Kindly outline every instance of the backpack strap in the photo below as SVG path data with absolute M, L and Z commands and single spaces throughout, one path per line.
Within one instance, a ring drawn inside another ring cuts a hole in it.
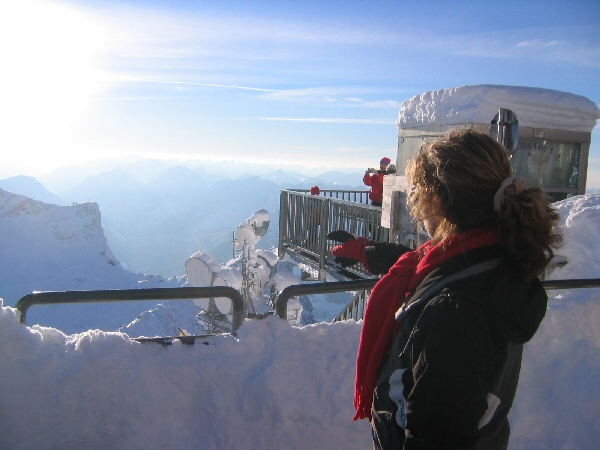
M 496 258 L 469 267 L 461 271 L 443 278 L 425 290 L 420 296 L 418 300 L 409 304 L 406 303 L 396 312 L 395 317 L 396 321 L 400 321 L 414 308 L 427 302 L 446 286 L 452 282 L 480 274 L 498 267 L 503 260 L 503 258 Z
M 408 305 L 403 305 L 396 313 L 395 318 L 398 323 L 412 310 L 422 304 L 426 303 L 414 325 L 403 349 L 401 355 L 405 352 L 413 338 L 414 332 L 429 303 L 433 301 L 440 290 L 450 283 L 462 279 L 477 275 L 493 269 L 499 266 L 504 258 L 497 258 L 471 266 L 464 270 L 446 277 L 434 284 L 423 293 L 418 300 Z

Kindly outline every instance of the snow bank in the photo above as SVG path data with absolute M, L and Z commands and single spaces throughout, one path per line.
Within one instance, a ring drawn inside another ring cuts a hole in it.
M 600 278 L 600 194 L 590 194 L 583 196 L 576 196 L 553 204 L 561 216 L 561 225 L 564 232 L 565 244 L 563 248 L 558 250 L 557 254 L 567 256 L 568 264 L 559 270 L 555 271 L 549 278 L 554 279 Z
M 510 416 L 512 429 L 511 448 L 534 449 L 560 448 L 565 449 L 588 449 L 597 447 L 600 437 L 600 288 L 588 289 L 549 291 L 549 306 L 546 316 L 533 340 L 525 346 L 524 361 L 515 405 Z M 566 243 L 557 253 L 568 257 L 567 265 L 554 271 L 548 278 L 555 279 L 600 278 L 600 194 L 577 196 L 554 204 L 560 214 Z
M 94 331 L 68 336 L 54 329 L 37 327 L 29 328 L 20 324 L 13 308 L 1 308 L 0 313 L 0 360 L 4 361 L 0 375 L 0 448 L 22 449 L 37 448 L 106 448 L 159 449 L 203 448 L 226 449 L 329 449 L 334 448 L 365 449 L 371 444 L 368 422 L 352 422 L 352 400 L 354 369 L 360 325 L 352 322 L 296 328 L 275 317 L 246 323 L 239 329 L 239 340 L 227 335 L 216 337 L 189 347 L 176 342 L 170 347 L 133 342 L 125 334 Z
M 489 123 L 498 112 L 499 108 L 507 108 L 515 112 L 521 126 L 591 132 L 600 116 L 600 111 L 597 105 L 585 97 L 565 92 L 540 88 L 494 85 L 474 85 L 430 91 L 413 97 L 403 102 L 397 124 L 400 129 L 414 127 L 468 123 Z

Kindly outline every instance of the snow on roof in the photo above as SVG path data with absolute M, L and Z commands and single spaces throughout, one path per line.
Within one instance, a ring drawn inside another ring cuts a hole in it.
M 411 98 L 402 103 L 400 114 L 396 124 L 399 129 L 438 125 L 447 125 L 465 123 L 489 123 L 501 108 L 510 109 L 517 115 L 520 126 L 587 132 L 591 132 L 600 116 L 600 110 L 594 102 L 585 97 L 566 92 L 540 88 L 496 85 L 473 85 L 429 91 Z

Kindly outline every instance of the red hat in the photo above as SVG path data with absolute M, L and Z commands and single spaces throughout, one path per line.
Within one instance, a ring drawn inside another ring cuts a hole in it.
M 390 164 L 391 162 L 390 158 L 386 157 L 385 157 L 381 159 L 380 164 L 382 164 L 386 166 Z
M 320 195 L 320 188 L 317 186 L 313 186 L 312 188 L 311 186 L 310 193 L 312 195 Z

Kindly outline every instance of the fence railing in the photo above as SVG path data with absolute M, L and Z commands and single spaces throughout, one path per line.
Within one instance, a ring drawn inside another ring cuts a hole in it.
M 320 196 L 330 198 L 368 205 L 370 202 L 369 196 L 370 190 L 335 190 L 321 189 L 320 192 Z M 311 192 L 306 189 L 288 189 L 288 191 L 293 192 L 304 194 L 308 194 Z
M 363 319 L 370 292 L 375 285 L 380 280 L 376 279 L 367 279 L 369 280 L 347 281 L 328 283 L 314 283 L 290 286 L 282 291 L 279 295 L 276 301 L 276 314 L 282 318 L 286 318 L 285 314 L 287 310 L 287 303 L 290 298 L 300 295 L 329 293 L 332 292 L 345 292 L 360 291 L 355 293 L 352 299 L 332 321 L 333 322 L 344 320 L 353 320 L 357 321 Z M 574 279 L 570 280 L 543 280 L 542 285 L 547 290 L 557 290 L 591 288 L 600 288 L 600 279 Z M 331 290 L 327 289 L 327 285 L 331 285 Z
M 319 271 L 320 280 L 325 280 L 325 265 L 334 262 L 330 252 L 337 242 L 327 240 L 327 234 L 332 231 L 341 229 L 373 240 L 387 242 L 389 237 L 389 230 L 381 226 L 381 208 L 368 205 L 368 191 L 321 191 L 324 196 L 313 196 L 305 191 L 293 190 L 282 190 L 280 197 L 279 248 L 279 254 L 282 258 L 285 251 L 300 252 L 312 257 L 312 261 Z M 360 264 L 350 270 L 363 277 L 372 276 Z
M 302 295 L 357 291 L 370 291 L 379 279 L 364 279 L 360 280 L 333 282 L 313 283 L 302 284 L 289 286 L 281 291 L 275 302 L 275 312 L 277 316 L 287 320 L 287 305 L 290 298 Z
M 29 308 L 34 305 L 51 304 L 62 304 L 103 302 L 205 298 L 214 298 L 223 297 L 230 298 L 232 302 L 232 331 L 236 331 L 241 326 L 245 319 L 245 310 L 243 298 L 239 292 L 232 287 L 220 286 L 208 287 L 164 288 L 145 289 L 45 292 L 34 292 L 26 295 L 19 300 L 15 306 L 21 313 L 21 323 L 26 324 L 26 315 Z M 287 307 L 289 299 L 302 295 L 319 294 L 342 292 L 356 292 L 352 299 L 332 321 L 353 320 L 357 321 L 363 319 L 370 292 L 380 279 L 363 279 L 360 280 L 292 285 L 282 290 L 275 301 L 275 313 L 279 317 L 287 321 Z M 541 283 L 546 290 L 557 290 L 591 288 L 600 288 L 600 279 L 574 279 L 570 280 L 545 280 Z M 165 344 L 165 338 L 148 338 L 144 340 L 159 342 Z M 176 337 L 182 340 L 193 342 L 194 336 Z
M 235 288 L 224 286 L 164 288 L 116 290 L 73 291 L 51 292 L 34 292 L 26 295 L 17 302 L 15 307 L 21 312 L 20 322 L 26 325 L 26 314 L 30 306 L 46 304 L 66 304 L 100 302 L 110 302 L 156 300 L 206 298 L 214 298 L 225 297 L 232 300 L 232 331 L 238 330 L 245 318 L 245 310 L 244 301 L 240 293 Z

